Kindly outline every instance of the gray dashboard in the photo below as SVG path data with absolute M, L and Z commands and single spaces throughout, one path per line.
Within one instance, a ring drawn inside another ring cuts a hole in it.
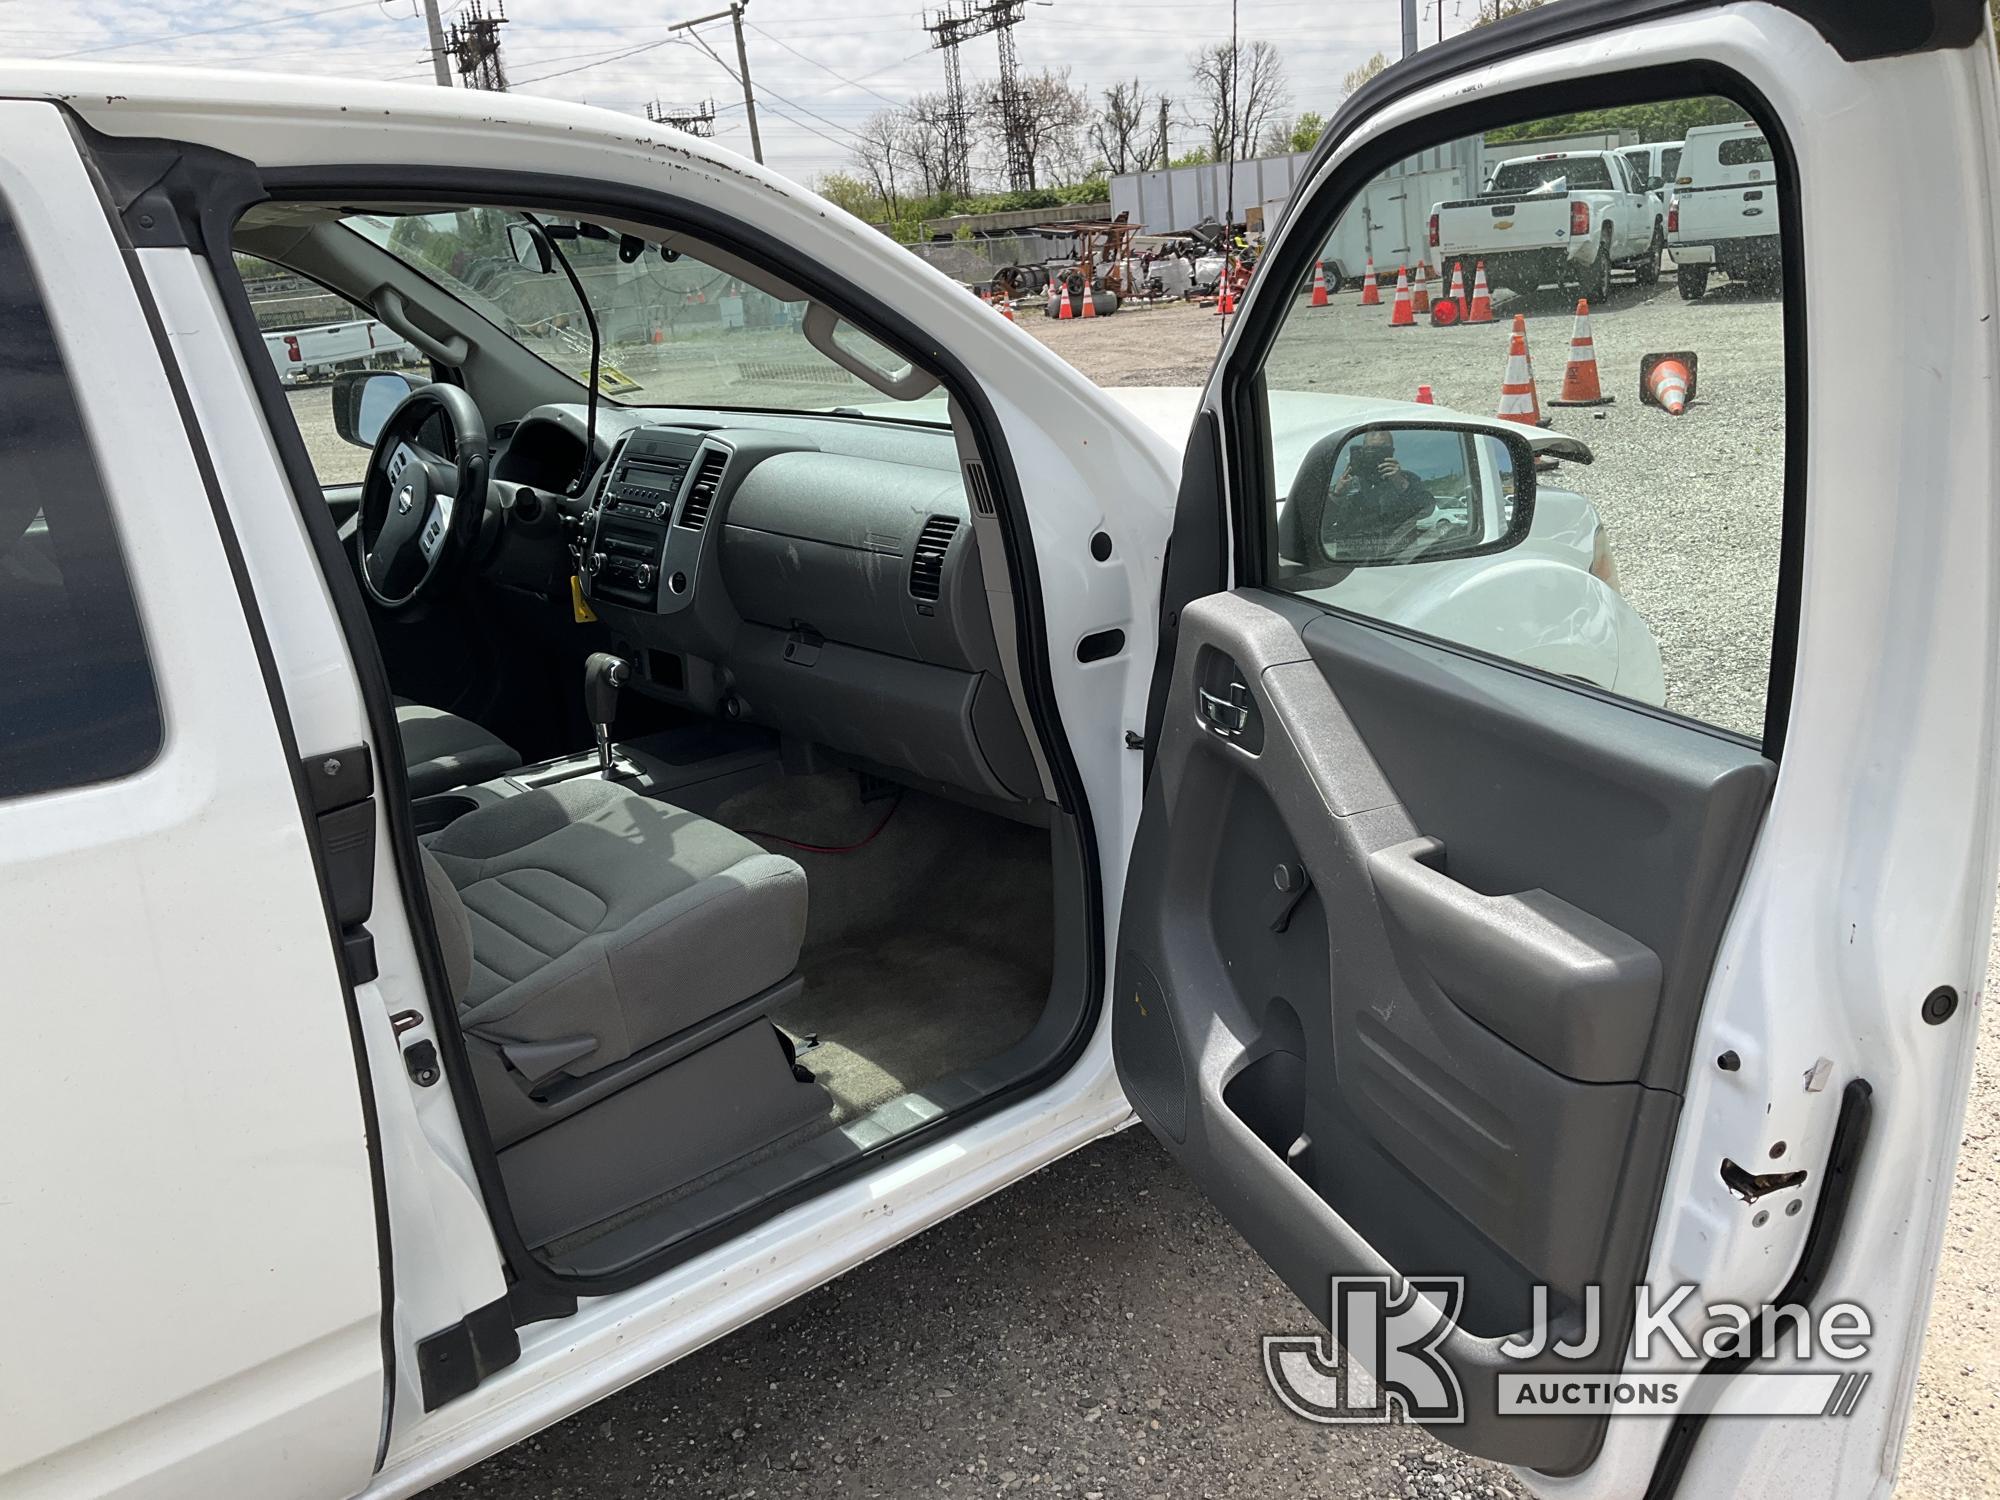
M 764 725 L 909 778 L 1012 801 L 1032 800 L 1038 781 L 999 666 L 954 438 L 947 428 L 860 419 L 626 408 L 600 414 L 598 469 L 583 494 L 559 501 L 582 540 L 584 594 L 632 662 L 640 691 L 721 719 Z M 546 406 L 530 413 L 506 436 L 493 471 L 502 484 L 527 485 L 573 467 L 582 450 L 582 409 Z

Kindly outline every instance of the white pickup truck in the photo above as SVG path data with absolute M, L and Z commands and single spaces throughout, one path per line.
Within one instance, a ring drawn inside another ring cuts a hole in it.
M 281 380 L 288 384 L 327 378 L 339 370 L 358 368 L 394 368 L 416 363 L 421 356 L 409 341 L 378 320 L 366 319 L 263 333 L 262 342 Z
M 1779 180 L 1771 143 L 1757 124 L 1746 122 L 1698 126 L 1688 130 L 1667 213 L 1667 237 L 1681 297 L 1691 301 L 1704 296 L 1714 270 L 1757 291 L 1773 291 L 1781 278 Z
M 1568 648 L 1622 629 L 1612 558 L 1590 507 L 1541 490 L 1539 458 L 1586 459 L 1562 434 L 1360 395 L 1364 355 L 1287 374 L 1281 332 L 1341 329 L 1297 290 L 1384 145 L 1429 152 L 1536 107 L 1685 84 L 1691 54 L 1754 95 L 1791 140 L 1812 238 L 1798 298 L 1831 305 L 1927 230 L 1941 283 L 1974 284 L 2000 254 L 1996 60 L 1985 10 L 1936 41 L 1872 29 L 1853 5 L 1726 3 L 1659 16 L 1650 7 L 1559 6 L 1453 38 L 1351 97 L 1309 166 L 1200 393 L 1143 416 L 863 221 L 759 164 L 647 120 L 542 97 L 342 79 L 36 61 L 0 63 L 0 992 L 10 1067 L 0 1099 L 0 1491 L 10 1500 L 406 1500 L 1119 1129 L 1140 1121 L 1301 1301 L 1297 1328 L 1212 1351 L 1310 1424 L 1415 1420 L 1545 1496 L 1888 1494 L 1913 1392 L 1970 1081 L 2000 846 L 1999 324 L 1942 299 L 1855 298 L 1786 339 L 1789 458 L 1762 734 L 1719 731 L 1634 696 Z M 238 266 L 262 257 L 389 321 L 438 366 L 435 382 L 343 371 L 326 427 L 280 384 Z M 660 317 L 625 397 L 595 395 L 601 313 L 637 321 L 725 282 L 798 314 L 712 332 Z M 469 283 L 496 258 L 592 333 L 586 355 L 508 323 Z M 872 1433 L 766 1433 L 826 1485 Z M 1178 1492 L 1171 1441 L 1121 1417 L 1116 1464 L 1154 1455 L 1142 1487 Z M 1213 1334 L 1169 1301 L 1130 1324 L 1140 1387 L 1147 1343 Z M 1648 464 L 1664 490 L 1709 466 L 1714 419 Z M 1006 1449 L 1005 1402 L 974 1391 L 950 1410 Z M 696 1406 L 658 1428 L 657 1467 L 720 1418 Z M 1052 1260 L 1050 1298 L 1090 1298 L 1097 1265 Z M 327 482 L 315 451 L 365 445 L 365 479 Z M 1014 1219 L 985 1257 L 1040 1257 L 1039 1226 Z M 1711 511 L 1681 503 L 1657 522 L 1696 542 Z M 1879 215 L 1845 213 L 1857 178 L 1894 195 Z M 1298 1427 L 1313 1455 L 1369 1451 Z M 803 1379 L 842 1371 L 802 1346 Z
M 1660 207 L 1644 181 L 1635 180 L 1625 157 L 1614 150 L 1552 153 L 1500 161 L 1479 197 L 1435 204 L 1429 219 L 1429 242 L 1438 265 L 1484 261 L 1491 284 L 1528 292 L 1544 286 L 1574 287 L 1595 302 L 1608 296 L 1613 268 L 1631 269 L 1642 285 L 1656 280 L 1665 236 Z

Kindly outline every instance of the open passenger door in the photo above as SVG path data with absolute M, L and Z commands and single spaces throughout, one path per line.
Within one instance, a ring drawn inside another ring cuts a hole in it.
M 1191 442 L 1168 571 L 1144 813 L 1132 854 L 1115 960 L 1113 1037 L 1120 1078 L 1138 1114 L 1347 1351 L 1310 1358 L 1276 1340 L 1266 1362 L 1287 1405 L 1324 1421 L 1387 1416 L 1389 1395 L 1446 1441 L 1582 1495 L 1870 1493 L 1892 1473 L 1916 1368 L 1967 1086 L 1993 899 L 1997 612 L 1994 52 L 1980 3 L 1576 3 L 1477 30 L 1392 69 L 1348 103 L 1305 171 L 1215 371 Z M 1472 461 L 1518 309 L 1553 366 L 1575 293 L 1494 289 L 1495 327 L 1391 326 L 1392 306 L 1305 295 L 1372 185 L 1456 170 L 1470 198 L 1481 166 L 1585 112 L 1674 102 L 1681 121 L 1751 117 L 1769 145 L 1769 235 L 1782 263 L 1685 305 L 1661 259 L 1625 263 L 1595 326 L 1607 406 L 1550 414 L 1598 460 L 1524 425 L 1535 458 Z M 1729 1379 L 1738 1347 L 1704 1307 L 1865 1308 L 1868 1333 L 1749 1365 L 1808 1385 Z M 1386 551 L 1335 533 L 1344 496 L 1401 493 L 1415 473 L 1422 514 Z M 1681 415 L 1634 379 L 1648 355 L 1690 356 L 1696 397 Z M 1694 1355 L 1660 1333 L 1634 1358 L 1633 1324 L 1686 1288 L 1673 1318 Z M 1434 361 L 1417 376 L 1479 417 L 1413 404 L 1410 350 Z M 1665 1380 L 1585 1395 L 1559 1387 L 1618 1370 Z M 1386 1278 L 1374 1321 L 1343 1279 Z

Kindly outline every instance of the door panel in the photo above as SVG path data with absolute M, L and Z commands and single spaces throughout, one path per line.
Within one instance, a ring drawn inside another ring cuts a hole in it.
M 1774 775 L 1769 762 L 1736 741 L 1261 591 L 1243 590 L 1188 607 L 1128 888 L 1114 1025 L 1121 1077 L 1136 1107 L 1315 1314 L 1330 1321 L 1330 1275 L 1463 1275 L 1467 1298 L 1442 1349 L 1469 1402 L 1466 1425 L 1437 1429 L 1447 1442 L 1559 1474 L 1588 1463 L 1603 1427 L 1598 1418 L 1499 1419 L 1492 1408 L 1497 1340 L 1532 1327 L 1531 1286 L 1551 1288 L 1551 1326 L 1574 1331 L 1588 1284 L 1604 1284 L 1606 1327 L 1625 1324 L 1652 1224 L 1679 1102 L 1676 1090 L 1708 969 Z M 1247 709 L 1241 731 L 1203 708 L 1232 698 Z
M 12 1497 L 251 1495 L 316 1500 L 359 1492 L 373 1473 L 385 1415 L 384 1284 L 372 1141 L 343 983 L 286 741 L 211 500 L 129 270 L 63 115 L 54 105 L 0 100 L 0 470 L 31 507 L 0 509 L 0 607 L 50 608 L 68 636 L 8 637 L 0 663 L 0 919 L 11 1074 L 0 1116 L 10 1147 L 0 1175 L 0 1276 L 14 1293 L 0 1388 L 0 1491 Z M 23 534 L 48 544 L 26 578 L 8 565 Z M 108 759 L 99 740 L 142 753 Z

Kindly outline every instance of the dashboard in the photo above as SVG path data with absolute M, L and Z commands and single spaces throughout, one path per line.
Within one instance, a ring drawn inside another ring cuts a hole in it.
M 533 545 L 561 545 L 575 557 L 583 594 L 634 667 L 636 688 L 663 700 L 729 721 L 759 724 L 917 779 L 1012 802 L 1035 799 L 1039 780 L 1000 668 L 955 440 L 947 428 L 859 419 L 676 410 L 670 424 L 639 408 L 602 410 L 588 481 L 576 484 L 585 456 L 583 409 L 565 405 L 538 408 L 500 434 L 491 473 L 504 539 L 488 552 L 487 570 L 503 578 L 535 571 Z

